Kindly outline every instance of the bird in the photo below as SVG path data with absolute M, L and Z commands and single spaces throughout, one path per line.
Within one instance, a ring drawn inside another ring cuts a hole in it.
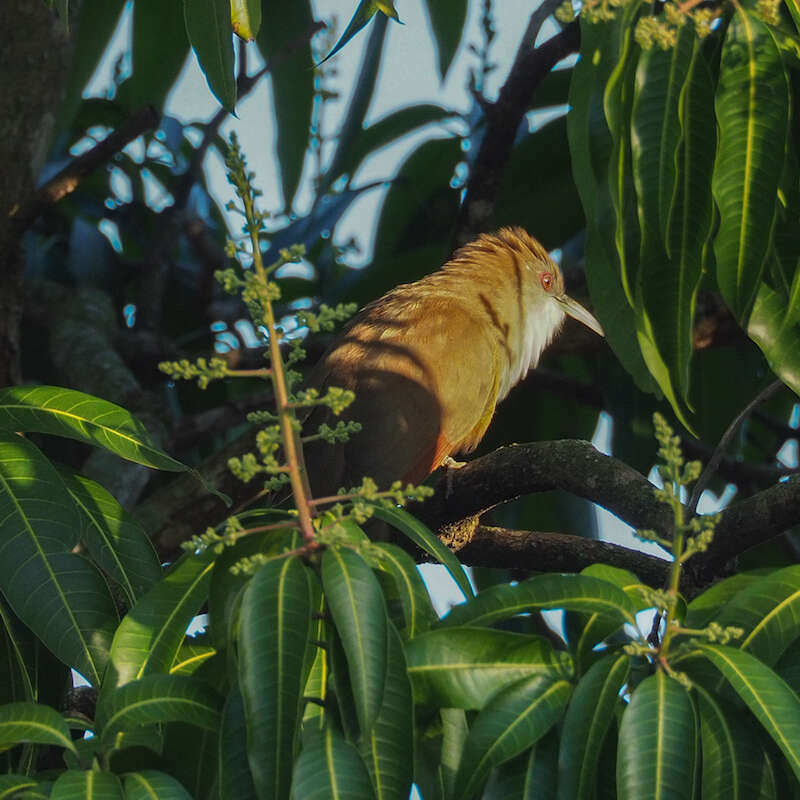
M 498 404 L 531 369 L 570 315 L 603 337 L 603 327 L 587 309 L 566 294 L 561 271 L 542 245 L 521 227 L 505 227 L 492 234 L 482 234 L 459 250 L 438 270 L 413 283 L 400 285 L 366 306 L 352 318 L 312 371 L 308 385 L 323 393 L 331 386 L 354 391 L 355 400 L 342 415 L 342 419 L 358 421 L 363 428 L 346 442 L 334 444 L 314 440 L 305 447 L 304 461 L 312 493 L 319 498 L 360 484 L 364 476 L 372 478 L 381 490 L 396 482 L 418 484 L 441 465 L 451 463 L 455 454 L 471 452 L 484 436 Z M 318 406 L 306 421 L 303 434 L 312 435 L 322 422 L 334 424 L 331 410 Z

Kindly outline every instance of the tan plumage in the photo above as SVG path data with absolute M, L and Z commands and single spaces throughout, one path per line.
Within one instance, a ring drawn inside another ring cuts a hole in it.
M 342 417 L 361 421 L 364 430 L 340 446 L 313 442 L 305 453 L 311 488 L 318 497 L 357 483 L 369 474 L 383 489 L 396 479 L 418 483 L 451 455 L 472 450 L 483 437 L 497 405 L 537 361 L 568 313 L 602 333 L 594 317 L 564 294 L 561 272 L 537 241 L 520 228 L 505 228 L 492 235 L 483 235 L 461 249 L 438 271 L 414 283 L 399 286 L 361 310 L 318 364 L 309 383 L 323 391 L 330 385 L 354 390 L 357 398 Z M 321 410 L 311 415 L 305 431 L 311 434 L 322 421 L 334 422 Z

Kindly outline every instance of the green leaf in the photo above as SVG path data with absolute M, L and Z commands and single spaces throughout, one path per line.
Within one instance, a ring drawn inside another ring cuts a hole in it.
M 233 113 L 237 97 L 237 90 L 234 69 L 234 52 L 233 45 L 230 0 L 183 0 L 186 31 L 201 68 L 206 77 L 210 89 L 225 109 Z
M 679 683 L 659 670 L 637 685 L 630 703 L 623 713 L 619 736 L 619 746 L 617 758 L 617 786 L 620 800 L 668 799 L 681 800 L 692 797 L 695 766 L 695 714 L 687 691 Z
M 222 721 L 219 739 L 219 776 L 220 796 L 224 798 L 235 798 L 239 800 L 254 800 L 258 797 L 250 770 L 247 749 L 247 732 L 242 695 L 238 685 L 234 685 L 230 691 L 222 713 Z
M 80 520 L 75 504 L 57 471 L 35 446 L 20 436 L 0 433 L 0 587 L 15 613 L 52 652 L 67 665 L 76 668 L 94 687 L 98 687 L 108 658 L 111 632 L 117 623 L 117 613 L 105 581 L 93 564 L 81 556 L 70 552 L 77 542 Z
M 626 655 L 610 655 L 595 663 L 577 684 L 567 709 L 560 739 L 559 770 L 559 795 L 560 799 L 591 797 L 597 782 L 597 770 L 603 743 L 614 717 L 614 711 L 619 701 L 620 690 L 627 680 L 630 670 L 630 657 Z
M 429 528 L 402 508 L 389 508 L 374 506 L 374 516 L 386 522 L 402 533 L 424 551 L 430 554 L 446 568 L 466 599 L 474 597 L 474 592 L 463 567 L 455 556 L 439 539 Z
M 231 18 L 233 31 L 239 37 L 245 41 L 253 41 L 260 30 L 262 14 L 261 0 L 230 0 Z
M 427 0 L 424 4 L 435 40 L 437 53 L 437 63 L 440 80 L 444 82 L 464 32 L 467 19 L 468 5 L 468 0 Z
M 733 313 L 742 322 L 746 322 L 756 298 L 771 240 L 776 214 L 777 193 L 783 169 L 783 158 L 775 156 L 784 152 L 788 127 L 789 101 L 787 78 L 779 49 L 769 28 L 749 11 L 738 8 L 724 39 L 715 107 L 719 126 L 719 153 L 714 167 L 713 190 L 720 215 L 720 223 L 714 246 L 718 285 Z
M 762 569 L 742 572 L 719 581 L 692 600 L 689 604 L 685 623 L 686 627 L 693 628 L 703 627 L 716 617 L 722 608 L 742 590 L 761 580 L 761 579 L 772 570 Z
M 727 705 L 701 687 L 695 686 L 698 695 L 700 718 L 700 729 L 702 745 L 702 796 L 710 798 L 716 797 L 737 800 L 762 797 L 761 788 L 765 763 L 765 757 L 758 742 L 758 737 L 750 724 Z
M 407 671 L 402 641 L 393 625 L 389 625 L 388 640 L 386 685 L 380 711 L 368 736 L 363 737 L 357 745 L 372 780 L 376 800 L 408 800 L 414 773 L 414 720 L 412 691 Z
M 61 436 L 106 449 L 125 459 L 151 467 L 169 471 L 186 471 L 187 467 L 169 456 L 157 447 L 142 424 L 123 408 L 107 401 L 78 391 L 50 386 L 19 386 L 0 390 L 0 431 L 19 432 L 36 432 Z
M 76 752 L 67 724 L 60 714 L 48 706 L 32 703 L 20 702 L 0 706 L 0 752 L 14 745 L 25 742 L 39 744 L 53 745 Z
M 533 744 L 530 752 L 525 752 L 519 756 L 499 766 L 492 774 L 483 795 L 483 800 L 507 800 L 511 798 L 518 800 L 556 800 L 558 789 L 558 738 L 553 730 Z
M 26 795 L 21 794 L 25 789 L 32 790 L 37 786 L 37 782 L 33 777 L 17 774 L 9 773 L 0 775 L 0 800 L 13 800 L 19 796 L 36 797 L 32 792 Z
M 126 773 L 124 780 L 125 800 L 192 800 L 191 796 L 179 781 L 170 775 L 156 770 L 145 770 Z M 246 800 L 245 796 L 238 795 L 242 800 Z
M 399 18 L 394 6 L 393 0 L 360 0 L 358 5 L 353 15 L 341 36 L 331 51 L 317 66 L 325 62 L 342 49 L 372 18 L 378 11 L 399 22 Z
M 186 636 L 182 644 L 173 664 L 170 669 L 170 674 L 179 674 L 192 675 L 218 653 L 210 642 L 210 637 L 206 634 L 200 634 L 196 636 Z
M 488 629 L 468 627 L 453 628 L 449 627 L 422 634 L 406 644 L 406 659 L 417 702 L 434 702 L 441 706 L 470 709 L 481 709 L 491 695 L 510 683 L 532 675 L 545 673 L 555 677 L 571 675 L 571 660 L 566 653 L 555 651 L 547 640 L 541 637 Z
M 368 735 L 379 712 L 383 699 L 387 667 L 387 616 L 381 589 L 371 569 L 355 551 L 345 547 L 330 547 L 323 553 L 321 574 L 324 593 L 346 656 L 359 725 L 363 737 Z
M 212 552 L 208 550 L 199 555 L 188 553 L 181 557 L 159 582 L 131 608 L 118 627 L 111 648 L 109 671 L 104 680 L 103 693 L 152 673 L 166 673 L 170 671 L 184 641 L 186 630 L 206 599 L 209 580 L 214 561 Z
M 355 747 L 329 728 L 320 734 L 309 738 L 295 763 L 291 796 L 305 800 L 331 800 L 331 798 L 342 798 L 348 800 L 374 800 L 374 795 L 368 772 Z
M 550 676 L 536 675 L 521 680 L 502 690 L 492 697 L 471 726 L 456 779 L 454 796 L 465 800 L 474 797 L 491 768 L 515 756 L 534 743 L 545 734 L 560 717 L 568 701 L 572 687 L 566 680 L 555 680 Z
M 800 566 L 794 565 L 776 571 L 741 590 L 725 607 L 715 620 L 722 626 L 735 626 L 743 629 L 745 635 L 735 641 L 739 649 L 747 651 L 769 666 L 774 665 L 788 646 L 800 636 Z
M 295 0 L 288 4 L 281 0 L 263 0 L 263 12 L 266 23 L 261 28 L 257 37 L 258 47 L 270 67 L 270 82 L 276 127 L 275 142 L 277 162 L 280 166 L 284 208 L 289 211 L 300 181 L 309 138 L 314 94 L 314 74 L 310 32 L 315 19 L 309 0 Z
M 129 606 L 158 580 L 162 571 L 156 551 L 141 525 L 117 501 L 104 487 L 77 473 L 62 468 L 59 473 L 81 514 L 82 522 L 80 538 L 85 544 L 92 559 L 119 584 L 126 597 Z
M 762 281 L 758 287 L 758 291 L 754 306 L 747 325 L 748 336 L 756 343 L 764 354 L 771 368 L 785 384 L 800 395 L 800 326 L 794 318 L 795 314 L 785 303 L 781 296 Z
M 254 783 L 260 797 L 287 797 L 291 785 L 293 760 L 303 707 L 303 692 L 307 677 L 305 666 L 307 648 L 312 647 L 312 595 L 311 574 L 298 557 L 273 559 L 258 570 L 244 591 L 239 618 L 239 680 L 246 717 L 248 758 Z
M 800 779 L 800 699 L 778 675 L 752 655 L 727 646 L 717 645 L 703 645 L 698 649 L 724 676 L 783 753 L 795 776 Z
M 380 580 L 390 612 L 394 601 L 399 605 L 402 624 L 398 626 L 404 638 L 411 638 L 429 629 L 437 618 L 424 582 L 414 561 L 410 555 L 396 545 L 385 543 L 376 543 L 374 547 L 378 558 L 379 569 L 389 578 L 387 582 Z
M 118 777 L 110 772 L 68 770 L 60 775 L 55 781 L 49 796 L 51 800 L 122 800 L 123 796 L 121 784 Z
M 615 620 L 621 625 L 627 622 L 635 625 L 636 608 L 627 595 L 617 586 L 607 581 L 585 575 L 563 574 L 542 574 L 516 584 L 498 584 L 481 592 L 473 599 L 455 607 L 441 621 L 440 625 L 489 625 L 498 620 L 507 618 L 536 609 L 561 609 L 601 614 Z
M 220 722 L 221 697 L 206 683 L 189 676 L 156 674 L 146 676 L 107 693 L 99 702 L 97 707 L 96 722 L 103 744 L 113 747 L 115 736 L 133 727 L 173 721 L 180 721 L 212 731 L 218 730 Z

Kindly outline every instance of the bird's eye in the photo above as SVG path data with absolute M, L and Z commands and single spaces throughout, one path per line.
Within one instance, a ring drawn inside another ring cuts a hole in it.
M 542 286 L 544 290 L 549 292 L 553 285 L 554 279 L 552 273 L 548 272 L 545 272 L 540 275 L 540 281 Z

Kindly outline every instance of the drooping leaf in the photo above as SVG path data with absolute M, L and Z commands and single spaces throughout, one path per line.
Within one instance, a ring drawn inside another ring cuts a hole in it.
M 440 80 L 444 82 L 464 32 L 468 9 L 468 0 L 426 0 L 425 6 L 433 33 L 437 51 L 437 63 Z
M 15 613 L 63 663 L 76 669 L 94 686 L 98 687 L 108 658 L 111 633 L 117 622 L 117 613 L 104 578 L 92 563 L 71 551 L 77 542 L 80 520 L 75 504 L 57 471 L 34 445 L 19 435 L 0 433 L 0 587 Z
M 317 66 L 323 63 L 332 57 L 344 47 L 360 30 L 364 28 L 374 15 L 379 12 L 399 22 L 399 17 L 394 6 L 394 0 L 359 0 L 359 4 L 344 31 L 331 51 Z
M 152 800 L 156 798 L 160 800 L 191 800 L 191 796 L 179 781 L 167 773 L 155 770 L 144 770 L 126 773 L 123 786 L 126 800 Z M 244 800 L 245 796 L 239 795 Z
M 548 641 L 541 637 L 474 627 L 449 627 L 422 634 L 406 644 L 406 658 L 416 700 L 420 702 L 435 702 L 441 706 L 480 710 L 494 693 L 511 683 L 534 674 L 546 674 L 556 677 L 569 676 L 571 672 L 571 660 L 567 653 L 554 650 Z
M 242 800 L 256 800 L 257 796 L 248 760 L 247 747 L 247 733 L 243 699 L 238 685 L 234 685 L 229 693 L 222 714 L 222 722 L 219 740 L 219 775 L 220 793 L 222 797 L 238 798 Z
M 454 796 L 467 800 L 475 796 L 491 768 L 508 760 L 533 744 L 547 732 L 562 714 L 571 693 L 571 686 L 567 681 L 554 679 L 548 676 L 539 675 L 526 678 L 498 692 L 481 711 L 471 727 L 464 748 L 462 759 L 455 782 Z
M 73 770 L 68 770 L 60 774 L 53 784 L 49 797 L 53 800 L 103 800 L 123 800 L 123 793 L 119 778 L 115 775 L 109 772 L 89 770 L 85 771 Z
M 372 570 L 354 550 L 346 547 L 328 547 L 323 555 L 321 575 L 324 593 L 346 657 L 359 725 L 363 736 L 368 735 L 381 707 L 386 682 L 388 621 L 382 592 Z
M 746 322 L 756 298 L 774 227 L 778 189 L 783 169 L 783 159 L 775 156 L 784 152 L 788 125 L 789 98 L 786 74 L 778 47 L 768 26 L 748 10 L 738 8 L 726 33 L 722 49 L 719 83 L 715 103 L 719 129 L 719 153 L 714 166 L 713 189 L 720 216 L 720 224 L 714 245 L 718 286 L 731 309 L 740 322 Z
M 14 745 L 24 742 L 55 746 L 76 752 L 67 724 L 61 714 L 48 706 L 32 703 L 19 702 L 0 706 L 0 751 L 5 750 Z
M 655 798 L 683 800 L 692 796 L 695 766 L 695 716 L 691 701 L 685 688 L 660 670 L 637 685 L 630 703 L 623 713 L 619 736 L 617 763 L 617 784 L 620 800 Z
M 35 432 L 61 436 L 106 449 L 125 459 L 158 469 L 170 471 L 185 471 L 187 467 L 169 456 L 157 447 L 143 425 L 126 410 L 112 403 L 82 392 L 53 386 L 19 386 L 0 390 L 0 430 L 11 432 Z
M 234 64 L 233 35 L 230 0 L 183 0 L 186 31 L 190 42 L 211 90 L 225 109 L 232 113 L 236 102 L 237 94 Z
M 311 575 L 299 558 L 282 558 L 267 562 L 255 574 L 243 594 L 239 623 L 239 677 L 247 728 L 247 743 L 250 771 L 259 796 L 286 797 L 291 783 L 293 759 L 302 711 L 303 693 L 307 676 L 304 667 L 307 649 L 311 646 L 312 620 L 312 598 Z

